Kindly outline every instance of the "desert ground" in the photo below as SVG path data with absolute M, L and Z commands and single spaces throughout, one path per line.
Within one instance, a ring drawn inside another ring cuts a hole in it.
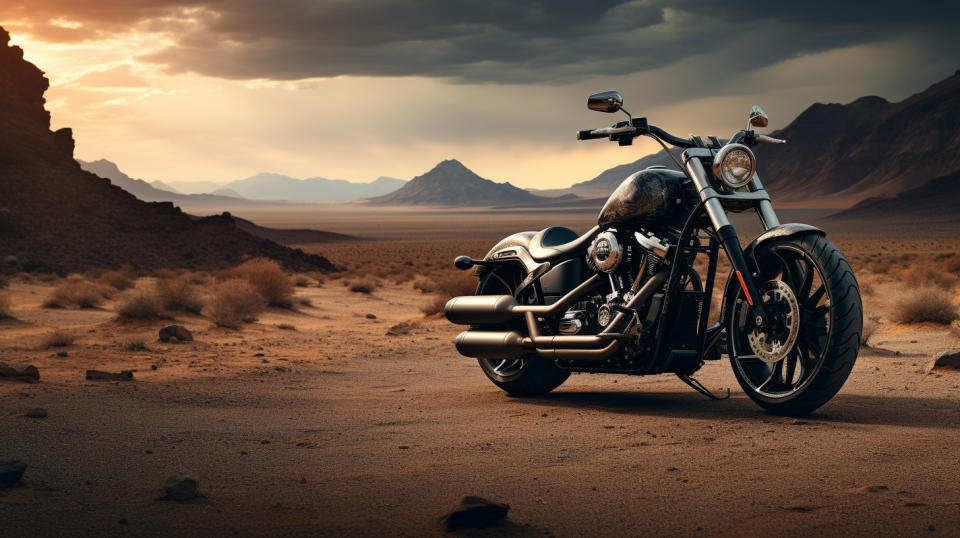
M 421 212 L 315 208 L 266 214 L 240 214 L 265 226 L 318 228 L 377 240 L 301 246 L 325 254 L 344 271 L 325 275 L 297 275 L 291 304 L 265 308 L 254 321 L 218 328 L 206 310 L 165 309 L 157 319 L 120 318 L 133 293 L 151 293 L 166 279 L 185 278 L 203 298 L 232 275 L 223 270 L 191 274 L 126 272 L 129 290 L 111 289 L 105 275 L 16 275 L 6 279 L 7 317 L 0 321 L 0 363 L 39 368 L 39 383 L 0 380 L 0 460 L 20 460 L 28 466 L 21 482 L 0 492 L 3 535 L 443 535 L 440 518 L 470 494 L 511 505 L 507 521 L 484 531 L 459 531 L 466 535 L 545 536 L 612 535 L 960 535 L 960 369 L 932 367 L 938 355 L 960 349 L 957 322 L 905 321 L 904 298 L 921 288 L 956 309 L 960 242 L 949 232 L 899 226 L 883 233 L 875 226 L 827 229 L 858 270 L 871 334 L 841 394 L 807 418 L 782 418 L 765 413 L 742 394 L 726 360 L 708 363 L 696 377 L 714 391 L 732 390 L 729 400 L 709 401 L 671 376 L 575 375 L 549 396 L 525 399 L 507 396 L 486 380 L 475 361 L 458 356 L 451 341 L 460 329 L 429 313 L 451 293 L 470 285 L 448 267 L 454 254 L 482 255 L 496 239 L 509 232 L 563 223 L 584 232 L 593 213 L 499 211 Z M 96 284 L 103 297 L 91 307 L 49 307 L 58 289 L 72 282 Z M 162 499 L 164 480 L 178 471 L 197 478 L 202 497 L 183 502 Z M 157 330 L 173 322 L 193 331 L 193 342 L 158 342 Z M 83 373 L 90 368 L 110 372 L 133 370 L 134 381 L 87 381 Z

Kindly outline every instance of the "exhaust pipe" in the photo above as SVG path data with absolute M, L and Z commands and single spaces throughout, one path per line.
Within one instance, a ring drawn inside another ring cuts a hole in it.
M 534 350 L 524 346 L 524 336 L 516 331 L 493 332 L 483 331 L 464 331 L 457 336 L 455 343 L 457 351 L 462 355 L 469 357 L 491 359 L 511 359 L 520 358 Z M 529 343 L 529 339 L 525 340 Z
M 617 315 L 603 332 L 596 335 L 540 335 L 537 316 L 549 313 L 559 302 L 561 313 L 581 294 L 597 283 L 593 276 L 553 305 L 518 305 L 513 296 L 477 296 L 457 297 L 447 303 L 445 310 L 448 319 L 456 323 L 502 323 L 522 314 L 526 319 L 529 337 L 516 331 L 467 331 L 460 333 L 456 339 L 456 349 L 464 356 L 489 359 L 503 359 L 520 358 L 529 353 L 536 353 L 545 358 L 554 359 L 601 361 L 614 356 L 623 345 L 621 332 L 629 327 L 632 320 L 622 312 Z M 667 277 L 666 271 L 661 271 L 651 277 L 627 304 L 626 308 L 633 309 L 645 304 Z M 454 320 L 498 320 L 500 321 L 454 321 Z
M 514 316 L 513 310 L 518 304 L 515 298 L 509 295 L 491 295 L 487 296 L 466 296 L 454 297 L 447 302 L 444 308 L 444 314 L 451 323 L 468 325 L 473 324 L 503 324 L 509 322 Z

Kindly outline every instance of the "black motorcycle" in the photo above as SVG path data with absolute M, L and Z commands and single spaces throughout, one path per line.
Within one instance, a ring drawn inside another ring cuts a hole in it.
M 629 118 L 610 127 L 578 132 L 578 140 L 605 138 L 627 147 L 639 136 L 648 136 L 659 142 L 681 170 L 652 167 L 626 177 L 601 209 L 597 225 L 581 236 L 562 226 L 514 234 L 498 242 L 481 261 L 460 255 L 454 263 L 461 270 L 473 269 L 479 280 L 477 295 L 452 298 L 444 308 L 448 321 L 472 326 L 455 339 L 460 354 L 476 358 L 485 374 L 496 385 L 513 395 L 540 395 L 559 387 L 573 371 L 640 375 L 673 373 L 706 396 L 716 397 L 692 376 L 706 362 L 727 353 L 739 384 L 753 401 L 777 415 L 803 415 L 821 406 L 837 393 L 854 367 L 861 339 L 862 307 L 858 284 L 846 259 L 819 228 L 803 224 L 780 224 L 756 171 L 756 157 L 750 148 L 760 143 L 786 143 L 752 130 L 769 124 L 765 112 L 754 105 L 747 126 L 723 145 L 716 137 L 682 139 L 625 112 L 620 92 L 610 91 L 590 96 L 588 108 L 607 113 L 623 111 Z M 726 213 L 755 210 L 765 230 L 744 249 Z M 721 246 L 732 267 L 723 291 L 719 321 L 709 326 L 712 294 Z M 665 143 L 684 149 L 681 160 L 669 151 Z M 693 269 L 698 256 L 706 258 L 706 269 Z

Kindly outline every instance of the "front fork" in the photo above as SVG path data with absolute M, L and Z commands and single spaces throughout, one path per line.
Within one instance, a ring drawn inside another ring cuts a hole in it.
M 708 157 L 712 159 L 713 154 L 709 149 L 698 148 L 685 151 L 683 155 L 687 171 L 698 191 L 700 199 L 705 205 L 706 211 L 732 266 L 735 275 L 754 316 L 755 323 L 761 327 L 770 327 L 770 319 L 762 303 L 755 281 L 755 271 L 747 262 L 734 227 L 730 223 L 716 191 L 711 185 L 706 171 L 700 159 Z M 780 224 L 768 198 L 757 201 L 757 213 L 765 230 Z M 765 195 L 765 191 L 756 172 L 750 183 L 750 190 L 754 193 Z

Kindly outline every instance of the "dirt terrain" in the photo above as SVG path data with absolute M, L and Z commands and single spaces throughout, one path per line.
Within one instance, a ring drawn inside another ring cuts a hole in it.
M 529 399 L 507 397 L 485 379 L 474 361 L 457 356 L 451 342 L 458 329 L 419 310 L 430 299 L 405 284 L 386 283 L 371 295 L 352 293 L 337 279 L 296 291 L 313 305 L 271 310 L 239 331 L 217 328 L 200 316 L 178 315 L 176 321 L 193 331 L 197 340 L 181 344 L 156 342 L 156 330 L 169 321 L 119 323 L 109 302 L 94 310 L 41 309 L 51 285 L 14 279 L 8 289 L 16 319 L 0 322 L 0 362 L 39 367 L 40 383 L 0 382 L 0 460 L 19 459 L 28 465 L 22 484 L 0 492 L 4 535 L 231 535 L 442 535 L 439 518 L 469 494 L 511 504 L 508 521 L 492 529 L 465 534 L 538 536 L 748 534 L 960 535 L 960 396 L 960 370 L 927 368 L 939 352 L 958 347 L 957 337 L 940 325 L 891 326 L 873 337 L 880 351 L 864 351 L 842 393 L 815 414 L 801 420 L 771 416 L 743 396 L 726 362 L 706 364 L 698 376 L 711 390 L 733 389 L 730 400 L 709 401 L 670 376 L 635 378 L 601 375 L 576 375 L 548 397 Z M 204 498 L 186 502 L 160 501 L 164 479 L 179 470 L 198 478 Z M 133 382 L 85 381 L 85 369 L 135 370 Z M 74 332 L 78 339 L 68 347 L 41 349 L 41 342 L 53 327 Z M 146 339 L 146 350 L 127 351 L 124 342 Z M 47 418 L 23 417 L 31 408 L 46 408 Z

